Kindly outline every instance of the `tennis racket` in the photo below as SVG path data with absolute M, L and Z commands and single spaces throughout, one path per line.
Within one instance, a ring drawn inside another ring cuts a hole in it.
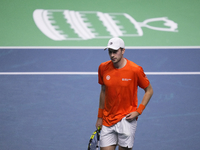
M 88 150 L 98 150 L 99 146 L 100 136 L 100 132 L 101 128 L 100 127 L 95 131 L 94 131 L 90 138 L 88 146 Z

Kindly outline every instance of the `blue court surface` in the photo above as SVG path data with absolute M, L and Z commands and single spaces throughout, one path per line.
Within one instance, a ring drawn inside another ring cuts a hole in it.
M 108 52 L 101 49 L 0 49 L 0 146 L 0 150 L 82 150 L 86 149 L 90 136 L 95 129 L 99 99 L 100 87 L 98 80 L 97 71 L 100 63 L 109 60 Z M 154 95 L 141 116 L 139 118 L 134 147 L 133 149 L 138 150 L 200 150 L 200 132 L 199 128 L 200 122 L 200 89 L 199 85 L 200 81 L 200 49 L 127 49 L 124 56 L 128 59 L 133 61 L 143 67 L 154 89 Z M 143 90 L 139 89 L 138 94 L 139 100 L 142 100 Z M 28 71 L 31 74 L 20 74 Z M 66 74 L 58 74 L 64 71 Z M 69 72 L 74 72 L 74 74 L 67 74 Z M 83 74 L 83 72 L 88 72 L 88 74 Z

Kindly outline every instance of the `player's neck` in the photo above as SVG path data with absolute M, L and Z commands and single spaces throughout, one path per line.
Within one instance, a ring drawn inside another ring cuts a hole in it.
M 123 56 L 120 61 L 118 63 L 114 63 L 114 67 L 118 69 L 120 69 L 124 67 L 126 65 L 127 61 Z

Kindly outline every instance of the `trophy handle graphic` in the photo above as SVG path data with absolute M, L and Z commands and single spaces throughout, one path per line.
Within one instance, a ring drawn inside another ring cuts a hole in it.
M 170 20 L 166 17 L 163 17 L 159 18 L 154 18 L 148 19 L 144 21 L 141 23 L 140 24 L 141 27 L 146 27 L 154 30 L 165 31 L 178 32 L 178 30 L 175 30 L 178 28 L 178 24 L 171 20 Z M 158 21 L 162 21 L 166 22 L 163 24 L 167 27 L 171 27 L 169 28 L 154 27 L 147 24 L 151 22 L 155 22 Z

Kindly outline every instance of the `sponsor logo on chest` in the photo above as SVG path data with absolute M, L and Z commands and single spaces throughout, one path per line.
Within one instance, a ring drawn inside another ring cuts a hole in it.
M 133 79 L 126 78 L 122 78 L 122 81 L 131 81 Z

